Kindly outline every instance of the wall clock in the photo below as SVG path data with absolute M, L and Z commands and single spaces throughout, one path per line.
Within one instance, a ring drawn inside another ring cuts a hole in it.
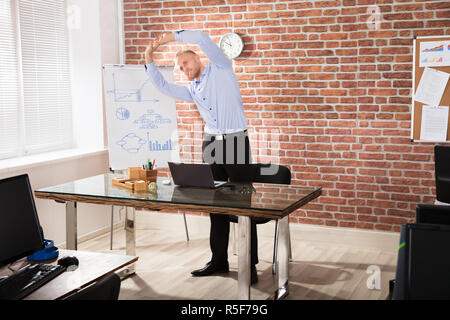
M 222 36 L 221 40 L 220 38 L 219 46 L 222 51 L 228 58 L 233 59 L 237 58 L 237 57 L 242 53 L 244 45 L 242 38 L 237 34 L 233 32 L 231 32 Z

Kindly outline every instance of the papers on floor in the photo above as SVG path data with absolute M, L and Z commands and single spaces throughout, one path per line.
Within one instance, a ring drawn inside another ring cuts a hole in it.
M 431 141 L 436 142 L 446 142 L 448 121 L 449 107 L 447 106 L 423 106 L 422 111 L 422 117 L 420 139 L 421 140 Z
M 422 76 L 419 83 L 417 90 L 414 95 L 414 100 L 426 104 L 426 105 L 437 106 L 439 105 L 446 86 L 449 78 L 449 74 L 435 69 L 429 68 L 425 68 Z

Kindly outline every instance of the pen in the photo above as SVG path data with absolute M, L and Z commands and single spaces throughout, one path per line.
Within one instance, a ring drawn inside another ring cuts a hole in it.
M 153 170 L 155 165 L 155 159 L 152 164 L 151 170 Z
M 148 162 L 147 166 L 148 164 L 147 170 L 150 170 L 150 161 L 151 160 L 147 159 L 147 164 Z

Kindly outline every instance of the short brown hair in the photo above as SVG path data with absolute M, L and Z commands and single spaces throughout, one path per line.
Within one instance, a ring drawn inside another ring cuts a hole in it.
M 198 55 L 192 50 L 188 49 L 189 50 L 181 50 L 176 53 L 176 55 L 177 59 L 180 55 L 186 54 L 184 53 L 189 53 L 194 55 Z

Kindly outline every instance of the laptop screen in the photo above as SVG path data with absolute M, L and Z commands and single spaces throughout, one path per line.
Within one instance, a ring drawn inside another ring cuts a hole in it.
M 44 244 L 43 238 L 35 206 L 33 195 L 27 174 L 0 180 L 0 266 L 13 262 L 43 248 Z

